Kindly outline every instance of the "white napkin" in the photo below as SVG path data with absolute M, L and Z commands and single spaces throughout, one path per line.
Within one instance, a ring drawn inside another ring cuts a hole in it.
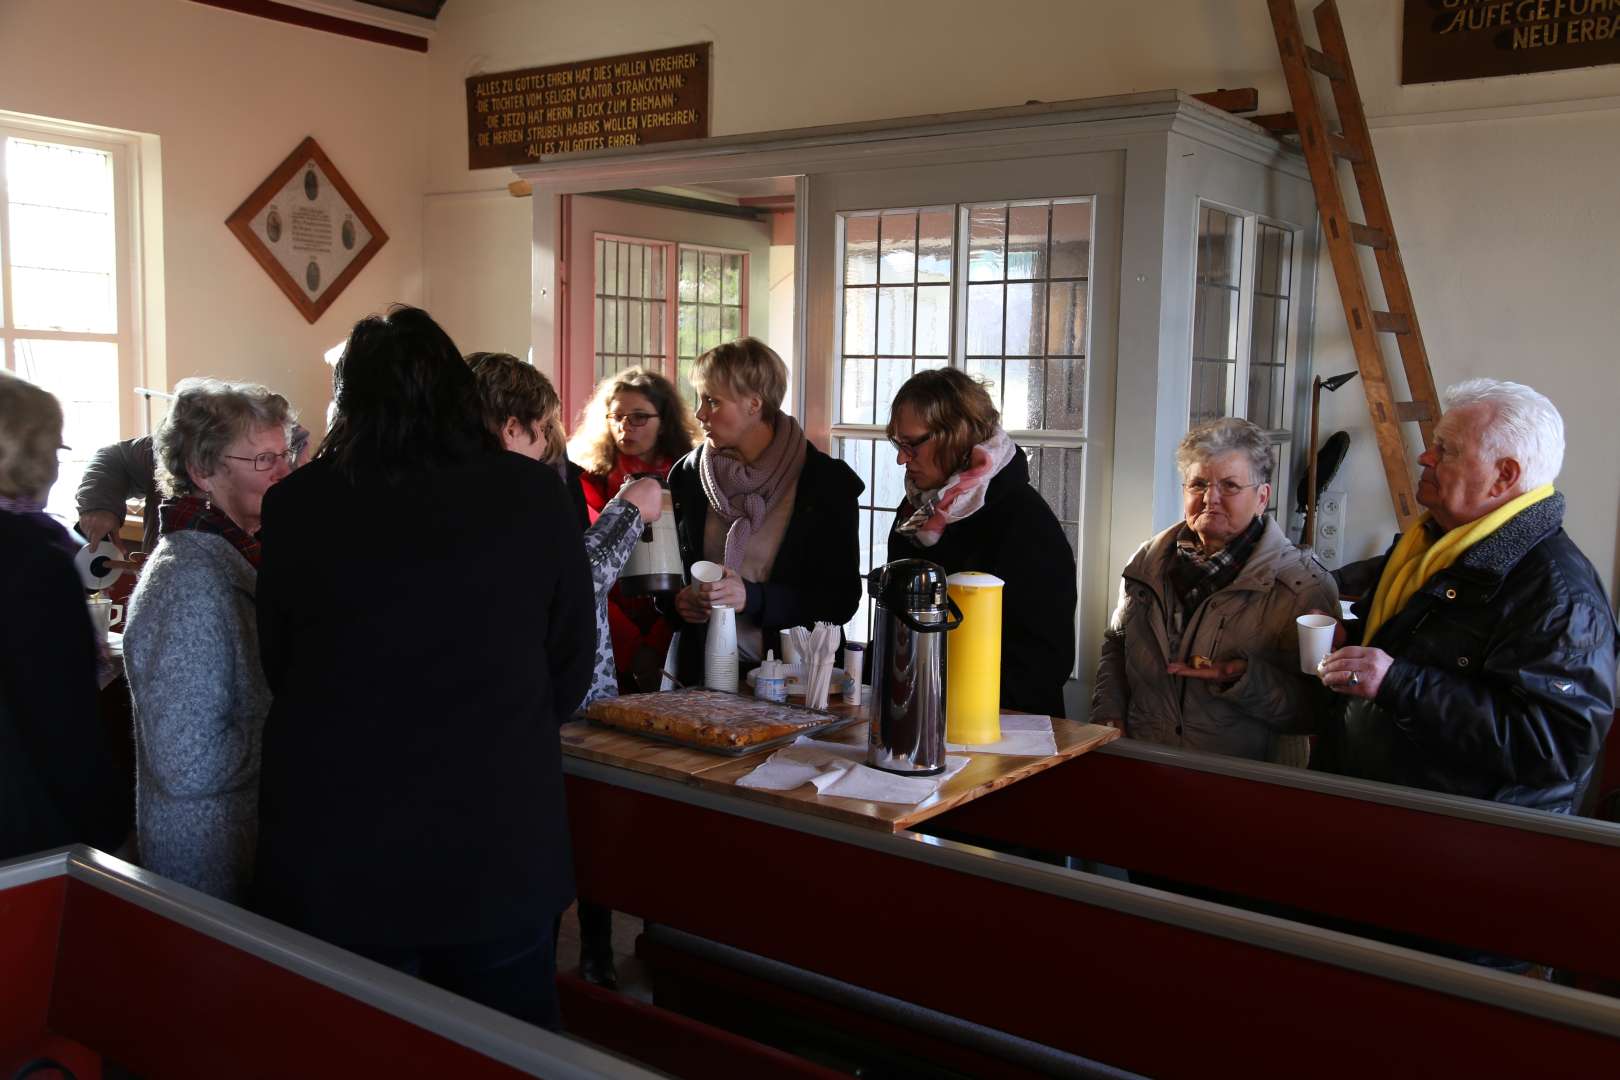
M 1002 738 L 997 742 L 985 744 L 947 744 L 947 749 L 1011 756 L 1053 756 L 1058 752 L 1049 716 L 1018 714 L 1001 714 L 1000 719 Z
M 871 801 L 916 804 L 932 796 L 943 783 L 969 763 L 969 757 L 947 756 L 945 772 L 925 777 L 906 777 L 871 768 L 864 764 L 866 747 L 826 743 L 802 735 L 792 744 L 776 752 L 765 762 L 736 782 L 738 786 L 767 790 L 789 790 L 811 782 L 820 794 Z

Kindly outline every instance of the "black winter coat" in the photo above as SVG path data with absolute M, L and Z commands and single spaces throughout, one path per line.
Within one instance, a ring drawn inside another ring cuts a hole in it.
M 842 626 L 854 615 L 861 598 L 858 499 L 865 486 L 848 465 L 809 444 L 797 487 L 790 518 L 767 582 L 749 584 L 745 611 L 758 622 L 768 644 L 779 630 L 822 621 Z M 698 475 L 701 456 L 709 450 L 701 444 L 671 467 L 668 481 L 674 504 L 683 564 L 689 573 L 692 562 L 702 559 L 704 530 L 710 508 Z M 672 615 L 681 631 L 676 676 L 686 686 L 702 686 L 707 624 L 685 624 Z
M 0 511 L 0 595 L 5 598 L 0 624 L 0 861 L 80 842 L 111 853 L 125 841 L 133 818 L 132 781 L 123 774 L 99 717 L 95 636 L 74 562 L 52 531 L 67 537 L 58 525 L 32 515 Z
M 1558 812 L 1570 812 L 1592 774 L 1615 709 L 1616 629 L 1614 617 L 1595 569 L 1562 529 L 1564 496 L 1557 494 L 1529 507 L 1433 577 L 1366 643 L 1395 657 L 1373 703 L 1350 698 L 1338 723 L 1320 742 L 1312 767 L 1363 778 Z M 1365 621 L 1377 581 L 1393 549 L 1382 558 L 1344 568 L 1338 575 L 1349 591 L 1366 590 L 1353 609 Z
M 1020 447 L 1013 458 L 989 483 L 984 506 L 970 516 L 947 526 L 937 543 L 928 548 L 893 530 L 888 539 L 889 559 L 922 558 L 943 566 L 948 573 L 981 570 L 1005 581 L 1002 600 L 1001 705 L 1005 709 L 1064 717 L 1063 689 L 1074 666 L 1077 575 L 1073 550 L 1051 508 L 1029 481 L 1028 459 Z M 904 522 L 914 510 L 904 501 L 895 515 L 896 524 Z
M 564 804 L 558 729 L 585 696 L 596 656 L 592 581 L 572 503 L 554 468 L 502 450 L 456 466 L 414 472 L 396 485 L 351 485 L 327 459 L 318 459 L 272 487 L 264 499 L 257 605 L 265 674 L 275 699 L 263 735 L 256 907 L 271 917 L 336 943 L 363 946 L 460 946 L 546 928 L 572 897 L 572 861 Z

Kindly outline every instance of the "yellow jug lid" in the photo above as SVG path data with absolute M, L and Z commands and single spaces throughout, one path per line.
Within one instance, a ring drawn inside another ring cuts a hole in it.
M 1000 588 L 1006 584 L 1003 580 L 993 575 L 984 572 L 972 571 L 964 571 L 949 575 L 947 579 L 948 586 L 966 588 Z

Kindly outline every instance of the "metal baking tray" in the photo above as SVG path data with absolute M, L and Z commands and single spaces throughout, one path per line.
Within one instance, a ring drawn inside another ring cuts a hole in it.
M 740 757 L 789 745 L 801 736 L 813 736 L 834 732 L 866 719 L 860 715 L 843 715 L 780 702 L 771 702 L 775 707 L 823 718 L 824 722 L 747 746 L 731 748 L 683 740 L 673 736 L 606 723 L 586 714 L 587 722 L 607 730 L 635 736 L 659 743 L 729 757 Z

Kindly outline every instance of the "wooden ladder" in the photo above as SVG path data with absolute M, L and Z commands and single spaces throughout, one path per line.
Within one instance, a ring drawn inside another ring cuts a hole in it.
M 1328 0 L 1313 9 L 1321 50 L 1306 45 L 1294 0 L 1267 0 L 1294 112 L 1254 119 L 1278 135 L 1297 131 L 1307 163 L 1385 473 L 1399 525 L 1404 531 L 1421 513 L 1413 494 L 1413 469 L 1401 423 L 1418 422 L 1425 447 L 1431 444 L 1440 406 L 1335 2 Z M 1379 334 L 1395 335 L 1411 400 L 1396 402 L 1386 368 Z M 1372 309 L 1357 247 L 1373 249 L 1389 310 Z M 1352 221 L 1347 211 L 1337 165 L 1341 160 L 1350 163 L 1365 222 Z M 1330 132 L 1311 75 L 1324 75 L 1331 87 L 1341 130 Z

